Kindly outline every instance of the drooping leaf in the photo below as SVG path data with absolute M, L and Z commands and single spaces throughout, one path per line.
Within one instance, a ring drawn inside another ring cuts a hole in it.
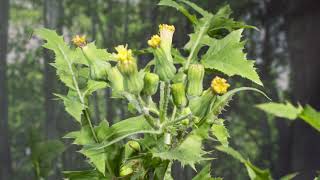
M 292 173 L 287 175 L 286 175 L 280 178 L 280 180 L 291 180 L 296 177 L 299 173 Z
M 94 180 L 108 180 L 112 178 L 108 176 L 104 177 L 102 174 L 95 170 L 87 170 L 85 171 L 64 171 L 63 174 L 66 179 L 67 177 L 67 180 L 89 180 L 87 179 Z
M 215 101 L 211 111 L 212 111 L 214 115 L 219 115 L 225 108 L 232 99 L 233 96 L 237 93 L 243 91 L 254 91 L 259 93 L 266 97 L 268 99 L 270 98 L 263 92 L 255 88 L 247 87 L 240 87 L 242 88 L 237 88 L 227 92 L 227 93 L 221 96 L 217 97 L 217 100 Z
M 229 76 L 239 75 L 240 76 L 248 79 L 262 86 L 262 83 L 254 67 L 254 62 L 246 59 L 246 55 L 243 51 L 244 47 L 244 43 L 241 40 L 243 29 L 240 29 L 232 32 L 224 38 L 219 40 L 217 39 L 211 39 L 211 42 L 208 44 L 210 47 L 207 52 L 202 58 L 201 62 L 206 68 L 213 69 L 220 71 Z
M 229 144 L 228 139 L 230 136 L 227 129 L 224 124 L 224 120 L 223 119 L 219 119 L 216 121 L 217 122 L 213 124 L 211 128 L 211 132 L 218 140 L 223 146 L 228 146 Z
M 208 164 L 204 167 L 202 169 L 192 180 L 214 180 L 214 178 L 212 178 L 210 174 L 211 169 L 211 165 L 210 163 Z
M 182 2 L 186 4 L 192 8 L 204 17 L 210 14 L 209 12 L 203 9 L 194 3 L 186 0 L 179 0 Z
M 275 103 L 271 102 L 269 103 L 261 104 L 257 105 L 258 108 L 268 113 L 278 117 L 286 118 L 292 120 L 298 119 L 297 118 L 302 111 L 302 107 L 300 106 L 296 107 L 292 105 L 292 104 L 288 102 L 284 104 L 280 103 Z
M 307 123 L 317 130 L 320 131 L 320 112 L 318 112 L 310 106 L 308 105 L 305 107 L 304 108 L 302 112 L 302 113 L 298 116 L 302 119 Z
M 122 140 L 127 137 L 132 135 L 144 133 L 145 134 L 158 134 L 161 132 L 158 130 L 154 130 L 147 122 L 143 116 L 137 116 L 139 117 L 135 117 L 120 121 L 104 131 L 104 135 L 105 135 L 101 144 L 87 147 L 87 148 L 92 149 L 90 148 L 97 149 L 102 149 Z
M 167 6 L 172 7 L 179 11 L 187 17 L 192 23 L 196 23 L 197 21 L 197 19 L 195 15 L 190 14 L 186 8 L 180 4 L 172 0 L 162 0 L 157 4 L 160 6 Z
M 270 174 L 269 170 L 267 170 L 261 169 L 253 165 L 250 161 L 245 159 L 239 152 L 230 147 L 224 146 L 217 146 L 216 149 L 229 155 L 238 160 L 243 164 L 244 164 L 247 170 L 249 176 L 251 180 L 272 180 L 271 174 Z

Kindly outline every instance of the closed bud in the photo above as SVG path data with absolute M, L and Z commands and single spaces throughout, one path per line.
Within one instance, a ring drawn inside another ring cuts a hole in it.
M 117 67 L 112 67 L 108 74 L 108 78 L 111 83 L 112 90 L 113 94 L 113 96 L 117 96 L 117 93 L 124 91 L 124 85 L 123 80 L 124 82 L 122 74 L 120 73 Z
M 185 126 L 188 126 L 189 124 L 189 119 L 185 119 L 181 121 L 181 124 Z
M 120 177 L 123 177 L 131 175 L 133 172 L 133 171 L 132 167 L 125 165 L 120 168 L 120 172 L 119 173 Z
M 144 77 L 144 84 L 143 93 L 149 96 L 150 96 L 154 95 L 157 91 L 159 82 L 159 76 L 157 74 L 151 73 L 146 73 Z
M 159 76 L 160 80 L 168 82 L 169 81 L 174 78 L 176 71 L 176 69 L 173 63 L 172 57 L 170 53 L 170 55 L 166 55 L 163 49 L 158 48 L 154 50 L 155 60 L 155 71 Z
M 137 65 L 135 61 L 132 61 L 126 60 L 124 61 L 119 61 L 118 66 L 119 71 L 124 75 L 131 75 L 135 73 L 137 73 Z
M 108 77 L 108 72 L 111 68 L 111 65 L 107 62 L 103 61 L 94 61 L 94 62 L 90 64 L 90 77 L 92 80 L 99 81 L 107 81 Z
M 195 96 L 200 96 L 203 90 L 203 81 L 205 70 L 203 65 L 199 64 L 193 64 L 189 66 L 188 73 L 188 86 L 187 91 L 188 95 Z
M 141 149 L 140 144 L 136 141 L 128 141 L 125 146 L 125 157 L 128 158 L 137 153 L 141 151 Z
M 211 89 L 207 89 L 209 90 L 204 91 L 202 95 L 199 97 L 194 98 L 190 100 L 189 106 L 193 115 L 198 117 L 201 119 L 207 115 L 205 114 L 207 114 L 211 104 L 214 98 L 214 94 Z
M 186 79 L 187 79 L 187 75 L 182 71 L 179 71 L 175 76 L 172 81 L 175 83 L 185 83 Z
M 185 92 L 185 88 L 183 83 L 175 83 L 177 84 L 173 84 L 171 88 L 172 90 L 172 95 L 174 104 L 179 107 L 183 107 L 186 106 L 187 102 L 187 100 Z

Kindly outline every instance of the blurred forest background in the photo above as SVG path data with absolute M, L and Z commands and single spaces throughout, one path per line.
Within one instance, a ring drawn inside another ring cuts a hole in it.
M 41 41 L 32 35 L 35 28 L 44 27 L 55 29 L 67 39 L 76 34 L 86 34 L 90 41 L 96 41 L 99 47 L 104 47 L 113 53 L 115 45 L 128 43 L 130 48 L 145 48 L 149 37 L 156 33 L 159 23 L 170 23 L 176 26 L 174 41 L 175 47 L 182 47 L 188 40 L 187 34 L 193 29 L 187 19 L 173 9 L 156 6 L 159 0 L 9 0 L 0 0 L 0 169 L 0 180 L 23 179 L 33 179 L 34 169 L 31 161 L 33 144 L 48 139 L 59 139 L 65 143 L 64 152 L 54 160 L 51 179 L 61 179 L 61 170 L 77 170 L 86 166 L 83 158 L 69 142 L 61 138 L 68 132 L 77 128 L 71 117 L 64 112 L 63 105 L 55 100 L 53 93 L 65 92 L 64 87 L 57 80 L 54 69 L 49 65 L 52 55 L 40 47 Z M 247 52 L 250 59 L 256 59 L 258 71 L 264 84 L 264 91 L 275 101 L 289 100 L 295 103 L 308 104 L 320 110 L 320 0 L 192 0 L 209 11 L 215 11 L 224 4 L 229 3 L 234 11 L 233 17 L 238 20 L 242 20 L 251 25 L 258 27 L 260 31 L 246 30 L 248 40 Z M 231 137 L 231 144 L 257 165 L 264 168 L 269 168 L 276 178 L 292 172 L 301 172 L 300 179 L 308 180 L 315 171 L 320 169 L 320 135 L 302 121 L 292 122 L 279 120 L 260 111 L 253 106 L 266 100 L 254 94 L 242 93 L 232 105 L 233 109 L 229 111 L 226 117 Z M 95 121 L 106 119 L 111 123 L 118 121 L 127 114 L 127 108 L 122 101 L 104 98 L 111 93 L 102 91 L 95 94 L 92 100 Z M 245 168 L 235 160 L 219 153 L 219 159 L 213 161 L 213 173 L 226 179 L 248 179 Z M 173 167 L 174 177 L 178 180 L 190 179 L 194 173 L 190 168 L 181 169 L 178 164 Z M 244 85 L 253 86 L 250 82 L 231 77 L 231 85 L 236 86 Z M 145 64 L 150 57 L 141 57 L 140 64 Z

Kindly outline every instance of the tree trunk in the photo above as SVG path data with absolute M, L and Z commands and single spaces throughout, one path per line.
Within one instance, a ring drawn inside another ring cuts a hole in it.
M 303 104 L 309 104 L 319 110 L 320 110 L 320 74 L 319 76 L 320 63 L 319 59 L 320 53 L 320 45 L 319 47 L 320 38 L 319 34 L 320 30 L 320 1 L 314 0 L 291 0 L 287 2 L 288 9 L 287 22 L 287 34 L 292 67 L 292 80 L 294 100 Z M 315 171 L 320 169 L 320 133 L 315 131 L 315 130 L 305 123 L 301 121 L 296 121 L 292 128 L 291 161 L 291 168 L 292 172 L 300 172 L 298 179 L 304 180 L 307 179 L 313 179 L 316 175 Z
M 7 65 L 6 60 L 8 48 L 8 31 L 9 9 L 9 0 L 1 0 L 0 3 L 0 89 L 0 146 L 0 179 L 6 180 L 12 179 L 12 174 L 11 159 L 9 135 L 8 114 L 8 104 L 7 79 L 6 75 Z

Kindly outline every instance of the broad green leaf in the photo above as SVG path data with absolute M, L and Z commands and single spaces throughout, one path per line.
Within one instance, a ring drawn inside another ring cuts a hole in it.
M 320 112 L 318 112 L 310 106 L 308 104 L 303 110 L 301 114 L 298 116 L 311 126 L 319 131 L 320 131 Z
M 290 174 L 289 174 L 280 178 L 280 180 L 291 180 L 296 177 L 299 173 L 292 173 Z
M 147 122 L 143 116 L 137 116 L 139 117 L 135 117 L 120 121 L 104 131 L 104 135 L 103 141 L 101 144 L 92 146 L 88 146 L 89 149 L 93 148 L 94 149 L 102 149 L 122 140 L 127 137 L 137 134 L 142 134 L 140 133 L 149 134 L 158 134 L 162 132 L 158 130 L 154 130 Z
M 100 122 L 99 126 L 95 127 L 95 131 L 98 139 L 99 141 L 103 141 L 106 136 L 108 135 L 108 131 L 109 125 L 108 121 L 104 120 Z
M 245 159 L 239 152 L 230 147 L 222 146 L 217 146 L 216 149 L 229 155 L 238 160 L 245 165 L 246 168 L 249 176 L 251 180 L 272 180 L 271 174 L 270 174 L 269 170 L 264 170 L 257 167 L 253 165 L 250 161 Z
M 221 96 L 217 97 L 217 100 L 215 101 L 211 111 L 212 111 L 214 115 L 219 115 L 225 108 L 232 99 L 233 96 L 237 93 L 243 91 L 254 91 L 259 93 L 266 97 L 268 99 L 270 99 L 265 93 L 255 88 L 247 87 L 240 87 L 242 88 L 237 88 L 227 92 L 227 93 Z
M 100 81 L 88 80 L 87 86 L 83 91 L 82 93 L 84 97 L 85 96 L 92 95 L 92 93 L 98 90 L 106 88 L 108 84 L 106 82 Z
M 54 94 L 58 97 L 63 101 L 66 111 L 80 123 L 81 123 L 81 117 L 85 108 L 85 107 L 74 94 L 76 93 L 70 90 L 67 96 L 62 95 L 58 94 Z
M 211 169 L 211 165 L 210 163 L 208 164 L 204 167 L 202 169 L 192 180 L 214 180 L 214 178 L 212 178 L 210 174 Z
M 241 40 L 243 29 L 240 29 L 232 32 L 224 38 L 219 40 L 217 39 L 211 39 L 211 42 L 208 44 L 210 47 L 207 52 L 202 58 L 201 62 L 206 68 L 213 69 L 220 71 L 224 73 L 229 76 L 239 75 L 240 76 L 248 79 L 260 85 L 263 85 L 254 67 L 254 61 L 246 60 L 246 55 L 243 51 L 244 47 L 244 43 Z
M 298 119 L 297 118 L 302 111 L 302 107 L 300 106 L 296 107 L 292 105 L 292 104 L 288 102 L 284 104 L 280 103 L 274 103 L 273 102 L 269 103 L 261 104 L 257 105 L 258 108 L 268 113 L 278 117 L 286 118 L 292 120 Z
M 218 140 L 223 146 L 228 146 L 229 144 L 228 139 L 230 136 L 227 129 L 224 124 L 224 120 L 222 119 L 218 119 L 215 124 L 213 124 L 211 128 L 211 132 Z
M 153 150 L 153 156 L 161 158 L 163 160 L 177 160 L 181 162 L 182 166 L 189 165 L 194 169 L 195 169 L 195 164 L 205 160 L 209 160 L 209 158 L 202 157 L 208 153 L 204 151 L 202 147 L 202 142 L 206 137 L 208 133 L 208 128 L 207 126 L 203 126 L 198 129 L 194 130 L 193 131 L 180 145 L 175 148 L 165 151 L 160 151 L 156 149 Z
M 98 49 L 95 44 L 94 42 L 87 44 L 86 46 L 82 48 L 83 52 L 84 58 L 87 59 L 88 63 L 90 64 L 95 62 L 96 61 L 117 61 L 115 57 L 115 56 L 110 53 L 108 53 L 106 49 Z
M 197 21 L 197 20 L 196 16 L 189 13 L 187 9 L 183 6 L 172 0 L 161 0 L 158 4 L 158 5 L 163 6 L 167 6 L 172 7 L 179 11 L 187 17 L 191 22 L 195 24 Z

